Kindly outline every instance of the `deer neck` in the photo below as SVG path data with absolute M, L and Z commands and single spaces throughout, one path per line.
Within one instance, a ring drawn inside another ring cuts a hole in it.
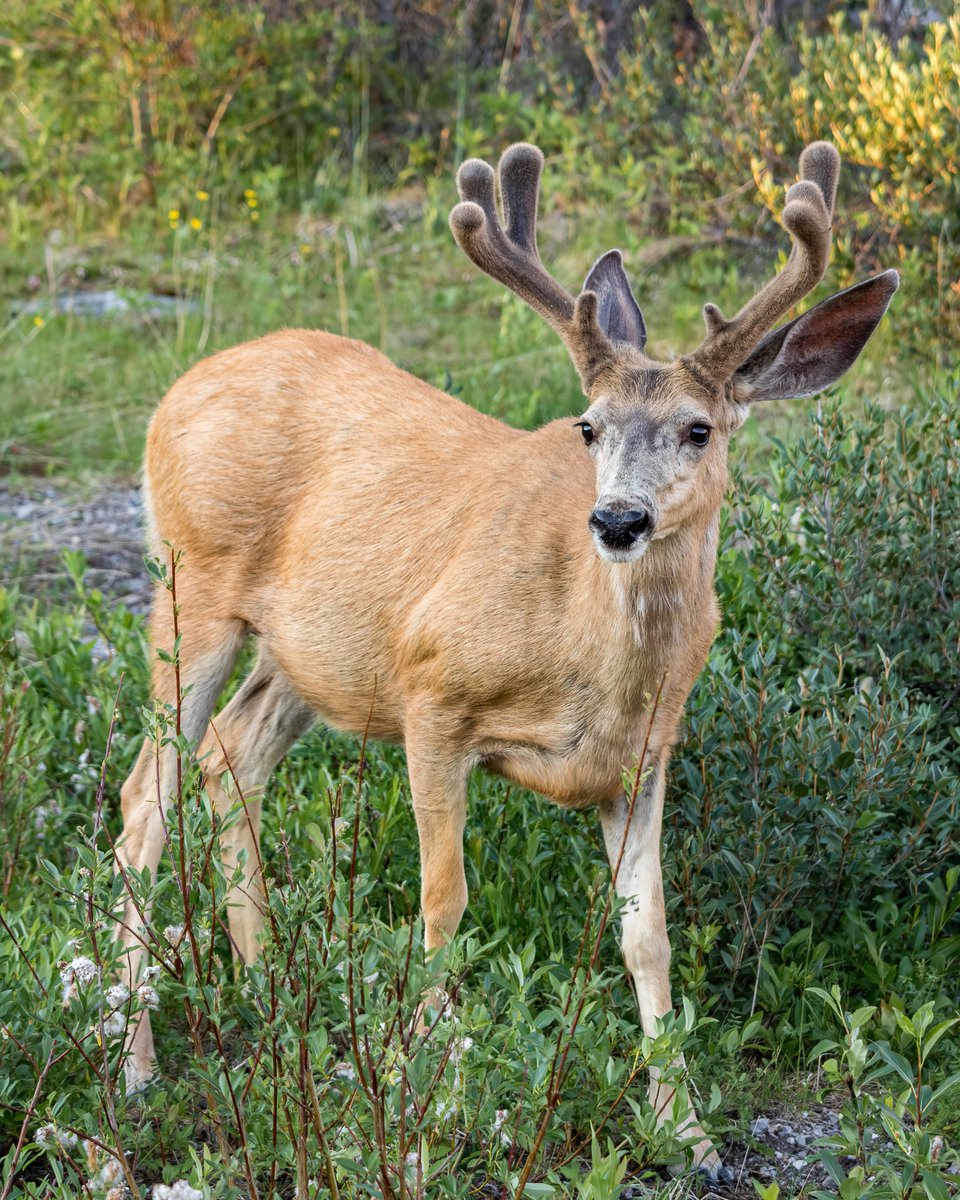
M 631 563 L 610 563 L 595 557 L 592 563 L 592 590 L 597 600 L 611 615 L 611 630 L 619 633 L 618 640 L 648 654 L 661 647 L 667 650 L 689 625 L 703 620 L 712 607 L 718 538 L 718 517 L 715 513 L 705 522 L 690 525 L 664 538 L 654 540 L 640 559 Z

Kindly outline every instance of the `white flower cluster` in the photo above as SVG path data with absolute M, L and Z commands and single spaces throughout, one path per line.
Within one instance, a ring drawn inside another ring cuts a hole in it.
M 126 1026 L 126 1016 L 122 1011 L 116 1010 L 103 1017 L 103 1030 L 105 1035 L 109 1037 L 118 1036 L 124 1033 Z
M 116 983 L 109 987 L 105 993 L 105 999 L 108 1005 L 113 1009 L 119 1008 L 126 1004 L 130 997 L 130 993 L 128 987 L 122 983 Z
M 38 834 L 44 833 L 48 824 L 54 824 L 61 812 L 61 808 L 56 799 L 51 799 L 48 803 L 37 805 L 33 811 L 33 820 L 35 829 Z
M 87 1196 L 102 1196 L 103 1200 L 124 1200 L 127 1195 L 123 1162 L 113 1154 L 106 1151 L 94 1141 L 69 1131 L 59 1129 L 52 1122 L 37 1128 L 33 1140 L 39 1145 L 49 1150 L 63 1149 L 68 1151 L 84 1148 L 90 1178 L 82 1189 Z
M 160 1006 L 160 998 L 159 994 L 155 988 L 148 984 L 142 984 L 137 990 L 137 996 L 144 1007 L 153 1011 L 157 1011 Z
M 76 1147 L 79 1140 L 77 1135 L 69 1131 L 61 1130 L 51 1123 L 39 1127 L 34 1134 L 34 1141 L 39 1145 L 46 1148 L 57 1146 L 69 1149 Z
M 79 995 L 79 990 L 87 987 L 100 980 L 100 969 L 90 958 L 80 956 L 61 966 L 60 975 L 63 986 L 63 1004 L 67 1005 Z
M 89 957 L 77 956 L 67 963 L 61 964 L 60 973 L 63 989 L 62 1003 L 67 1006 L 80 995 L 81 990 L 85 990 L 100 982 L 101 970 Z M 130 990 L 124 983 L 116 982 L 105 989 L 103 996 L 105 1011 L 103 1015 L 103 1031 L 108 1036 L 118 1036 L 125 1031 L 127 1020 L 126 1008 L 131 998 Z M 146 968 L 143 973 L 144 981 L 137 989 L 134 997 L 139 1006 L 156 1011 L 160 1006 L 160 996 L 153 983 L 161 973 L 161 966 L 154 964 Z M 95 1028 L 99 1042 L 99 1024 Z
M 203 1200 L 203 1191 L 194 1187 L 185 1180 L 178 1180 L 171 1184 L 154 1184 L 152 1191 L 152 1200 Z

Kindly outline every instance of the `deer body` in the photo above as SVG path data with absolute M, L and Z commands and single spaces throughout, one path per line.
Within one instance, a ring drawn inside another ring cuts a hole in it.
M 483 767 L 573 808 L 597 806 L 623 909 L 623 946 L 647 1034 L 671 1006 L 659 846 L 665 770 L 686 698 L 705 661 L 719 618 L 713 587 L 728 441 L 756 399 L 810 394 L 843 374 L 875 327 L 898 283 L 891 271 L 828 299 L 788 324 L 770 329 L 825 270 L 838 159 L 823 143 L 808 148 L 783 214 L 795 248 L 784 270 L 730 321 L 706 306 L 707 339 L 695 353 L 664 365 L 645 355 L 646 329 L 615 250 L 597 261 L 576 301 L 545 272 L 536 250 L 535 216 L 542 157 L 532 146 L 512 147 L 499 165 L 506 225 L 497 217 L 492 170 L 476 160 L 463 165 L 451 227 L 472 261 L 541 311 L 566 342 L 589 404 L 579 422 L 555 421 L 534 432 L 513 430 L 406 374 L 366 345 L 315 331 L 280 332 L 200 362 L 171 389 L 150 425 L 145 472 L 151 552 L 176 549 L 182 732 L 197 746 L 212 801 L 225 814 L 242 798 L 245 812 L 220 838 L 226 869 L 245 864 L 230 899 L 229 922 L 236 955 L 245 962 L 256 956 L 265 901 L 258 849 L 260 793 L 272 768 L 317 717 L 334 727 L 404 743 L 421 852 L 421 898 L 428 951 L 453 936 L 467 903 L 462 847 L 469 773 Z M 176 753 L 147 742 L 124 788 L 120 867 L 156 870 L 164 843 L 163 816 L 176 792 Z M 152 617 L 151 638 L 167 655 L 153 665 L 154 694 L 169 705 L 177 702 L 170 599 L 162 589 Z M 674 1091 L 653 1077 L 650 1092 L 661 1117 L 672 1114 L 690 1134 L 694 1162 L 714 1173 L 720 1161 L 690 1112 L 669 1114 Z M 249 633 L 259 640 L 258 662 L 226 708 L 210 722 L 215 702 Z M 128 1044 L 127 1079 L 135 1087 L 149 1078 L 155 1062 L 149 1020 L 140 1019 Z M 130 902 L 122 931 L 133 983 L 143 958 L 142 916 Z M 636 801 L 627 803 L 622 778 L 643 766 Z
M 179 381 L 156 413 L 149 435 L 146 472 L 155 553 L 164 556 L 163 540 L 182 551 L 179 587 L 189 592 L 193 577 L 215 573 L 220 587 L 205 616 L 255 632 L 297 694 L 327 725 L 401 743 L 411 721 L 440 720 L 460 746 L 464 758 L 573 807 L 592 805 L 615 795 L 646 737 L 651 700 L 661 689 L 655 743 L 669 746 L 688 690 L 703 664 L 718 617 L 712 587 L 716 548 L 716 518 L 684 530 L 682 547 L 660 538 L 636 564 L 613 564 L 596 557 L 584 519 L 595 498 L 595 474 L 564 419 L 532 432 L 513 430 L 404 373 L 371 348 L 330 334 L 278 333 L 205 361 Z M 221 457 L 223 430 L 247 431 L 239 454 Z M 229 507 L 211 509 L 211 497 L 232 497 Z M 493 569 L 497 588 L 483 586 Z

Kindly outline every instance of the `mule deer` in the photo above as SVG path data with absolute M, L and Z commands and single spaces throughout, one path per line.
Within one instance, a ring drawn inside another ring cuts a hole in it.
M 588 402 L 582 415 L 529 432 L 512 429 L 406 374 L 365 344 L 320 332 L 281 331 L 199 362 L 170 390 L 149 426 L 145 472 L 151 550 L 168 543 L 184 553 L 178 583 L 183 732 L 198 748 L 211 796 L 223 812 L 231 807 L 228 766 L 250 812 L 224 835 L 226 867 L 245 861 L 245 877 L 232 894 L 228 925 L 241 960 L 257 955 L 265 895 L 258 871 L 259 792 L 274 766 L 316 719 L 338 728 L 404 743 L 421 853 L 421 896 L 427 951 L 455 933 L 467 902 L 462 846 L 469 775 L 480 766 L 573 808 L 597 806 L 621 896 L 623 950 L 647 1034 L 672 1006 L 659 848 L 665 770 L 686 698 L 704 663 L 719 619 L 713 584 L 729 439 L 756 400 L 812 395 L 850 367 L 877 325 L 899 281 L 891 270 L 832 296 L 789 323 L 772 327 L 820 281 L 827 264 L 839 159 L 831 145 L 816 142 L 805 150 L 781 218 L 794 243 L 786 266 L 730 320 L 705 305 L 706 338 L 697 350 L 664 364 L 645 355 L 646 327 L 615 249 L 595 262 L 576 300 L 546 272 L 534 235 L 543 155 L 529 144 L 510 147 L 498 166 L 505 222 L 497 216 L 494 170 L 476 159 L 462 164 L 450 225 L 467 257 L 544 316 L 567 345 Z M 163 844 L 163 816 L 175 792 L 175 751 L 147 743 L 123 789 L 122 865 L 155 872 Z M 208 731 L 210 716 L 247 634 L 260 645 L 256 666 Z M 150 1077 L 155 1057 L 146 1018 L 133 1033 L 128 1062 L 131 1085 Z M 647 771 L 630 821 L 622 781 L 648 737 Z M 150 633 L 157 650 L 173 651 L 168 596 L 155 604 Z M 143 955 L 137 911 L 127 909 L 127 968 L 135 983 Z M 172 705 L 177 690 L 172 665 L 158 656 L 152 671 L 155 697 Z M 713 1172 L 720 1161 L 688 1113 L 697 1164 Z

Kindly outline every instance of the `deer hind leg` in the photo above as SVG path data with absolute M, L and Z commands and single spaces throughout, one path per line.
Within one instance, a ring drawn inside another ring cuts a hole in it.
M 157 656 L 152 667 L 153 696 L 174 714 L 179 706 L 180 732 L 194 745 L 201 739 L 214 705 L 237 658 L 244 636 L 243 623 L 217 616 L 215 607 L 183 588 L 190 600 L 181 606 L 180 697 L 174 667 Z M 117 848 L 118 869 L 127 876 L 130 871 L 155 873 L 164 847 L 166 813 L 177 798 L 177 748 L 146 738 L 134 767 L 121 790 L 123 832 Z M 142 1009 L 128 1031 L 125 1064 L 128 1091 L 140 1090 L 152 1077 L 155 1060 L 152 1034 L 148 1013 Z M 146 925 L 150 911 L 139 908 L 129 890 L 118 937 L 125 952 L 125 980 L 132 991 L 138 985 L 145 952 Z M 169 612 L 170 599 L 165 591 L 157 595 L 151 624 L 152 644 L 170 654 L 173 642 Z
M 259 833 L 262 790 L 272 770 L 315 721 L 314 712 L 299 699 L 265 647 L 261 646 L 256 664 L 228 705 L 212 721 L 199 753 L 208 791 L 219 817 L 228 821 L 220 840 L 223 865 L 228 877 L 234 876 L 242 863 L 241 875 L 227 895 L 229 929 L 235 959 L 246 965 L 257 956 L 266 902 L 259 848 Z
M 627 901 L 622 910 L 622 948 L 626 964 L 634 981 L 644 1034 L 654 1036 L 656 1020 L 672 1010 L 669 975 L 671 953 L 666 927 L 660 856 L 660 841 L 665 773 L 667 754 L 657 754 L 638 792 L 628 828 L 629 802 L 625 796 L 599 806 L 606 849 L 613 869 L 617 871 L 616 892 Z M 693 1165 L 714 1178 L 721 1170 L 720 1159 L 691 1108 L 679 1126 L 685 1141 L 692 1147 Z M 658 1070 L 651 1068 L 649 1096 L 660 1123 L 673 1116 L 675 1089 L 661 1081 Z M 682 1059 L 673 1065 L 683 1068 Z

